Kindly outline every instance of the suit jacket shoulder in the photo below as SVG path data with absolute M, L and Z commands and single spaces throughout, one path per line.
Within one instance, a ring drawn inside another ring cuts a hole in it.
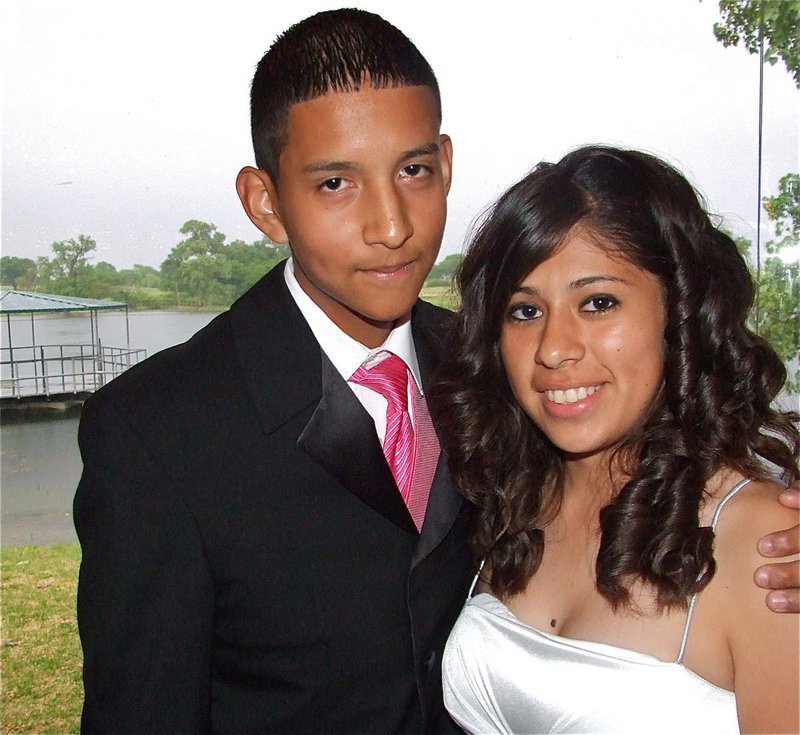
M 148 406 L 163 414 L 166 407 L 176 401 L 190 403 L 208 399 L 212 396 L 231 389 L 234 382 L 246 390 L 249 384 L 275 386 L 274 392 L 284 400 L 287 392 L 285 377 L 293 375 L 292 383 L 296 384 L 297 364 L 309 363 L 318 373 L 319 347 L 286 290 L 280 264 L 267 274 L 231 306 L 185 342 L 156 353 L 112 381 L 97 393 L 99 397 L 128 408 L 136 414 L 145 412 Z M 99 399 L 91 397 L 89 403 Z
M 446 336 L 454 316 L 453 312 L 425 301 L 418 299 L 412 312 L 412 327 L 424 334 L 430 339 L 443 340 Z

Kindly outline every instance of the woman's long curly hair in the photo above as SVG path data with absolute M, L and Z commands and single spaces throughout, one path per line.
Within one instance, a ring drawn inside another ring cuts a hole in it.
M 747 328 L 746 320 L 754 298 L 754 283 L 733 241 L 713 225 L 692 187 L 678 171 L 652 155 L 594 145 L 571 152 L 556 165 L 544 163 L 503 194 L 476 231 L 456 278 L 462 300 L 432 403 L 457 484 L 476 508 L 472 544 L 477 557 L 490 563 L 492 590 L 503 598 L 521 592 L 542 561 L 543 529 L 559 509 L 563 491 L 563 463 L 560 453 L 526 415 L 513 396 L 502 364 L 499 341 L 510 298 L 525 276 L 554 253 L 578 224 L 616 254 L 658 277 L 663 287 L 666 316 L 663 386 L 648 413 L 617 450 L 617 457 L 627 457 L 628 480 L 600 513 L 601 539 L 596 566 L 597 588 L 614 607 L 630 603 L 629 584 L 637 579 L 653 586 L 660 606 L 684 605 L 689 594 L 705 586 L 715 571 L 712 530 L 699 526 L 699 511 L 708 479 L 724 466 L 751 477 L 767 478 L 766 462 L 782 469 L 786 480 L 798 477 L 798 414 L 776 412 L 770 405 L 786 380 L 785 367 L 770 345 Z

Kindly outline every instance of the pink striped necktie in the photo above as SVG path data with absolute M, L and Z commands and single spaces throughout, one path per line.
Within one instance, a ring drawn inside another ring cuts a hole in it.
M 369 369 L 362 365 L 354 372 L 350 380 L 373 390 L 387 399 L 386 431 L 383 447 L 384 454 L 403 498 L 407 505 L 411 493 L 415 455 L 414 433 L 408 409 L 408 369 L 404 361 L 393 353 Z

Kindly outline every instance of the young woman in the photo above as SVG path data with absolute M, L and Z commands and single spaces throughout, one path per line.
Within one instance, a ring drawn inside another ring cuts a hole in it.
M 571 153 L 556 165 L 545 163 L 503 195 L 476 235 L 459 272 L 462 305 L 440 396 L 445 441 L 456 480 L 477 509 L 472 544 L 484 567 L 484 591 L 469 600 L 450 637 L 443 664 L 445 702 L 455 720 L 469 732 L 769 732 L 798 731 L 798 625 L 795 619 L 770 612 L 752 581 L 757 539 L 769 530 L 793 524 L 793 513 L 775 502 L 775 495 L 798 474 L 798 417 L 770 407 L 786 376 L 775 351 L 745 326 L 755 288 L 732 240 L 713 226 L 689 183 L 665 162 L 638 152 L 591 146 Z

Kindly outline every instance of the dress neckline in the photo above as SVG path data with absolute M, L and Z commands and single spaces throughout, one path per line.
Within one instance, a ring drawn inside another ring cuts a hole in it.
M 563 636 L 536 627 L 522 620 L 501 600 L 489 592 L 482 592 L 477 594 L 469 600 L 468 605 L 479 608 L 487 613 L 495 614 L 524 629 L 536 635 L 564 646 L 590 651 L 602 655 L 608 655 L 635 663 L 645 663 L 667 665 L 678 663 L 677 661 L 663 661 L 655 655 L 605 642 L 588 639 Z
M 468 606 L 480 598 L 488 598 L 489 604 L 498 607 L 503 617 L 535 634 L 564 646 L 592 651 L 601 655 L 606 655 L 634 663 L 670 665 L 677 665 L 711 686 L 717 686 L 684 666 L 683 662 L 690 628 L 699 592 L 695 592 L 690 598 L 679 651 L 677 658 L 671 661 L 665 661 L 652 654 L 604 642 L 561 636 L 535 627 L 522 620 L 501 600 L 487 591 L 472 595 L 479 576 L 486 560 L 482 560 L 469 591 Z M 750 478 L 743 478 L 727 491 L 717 504 L 711 522 L 711 528 L 715 531 L 721 512 L 728 501 L 750 482 Z M 489 612 L 493 612 L 477 602 L 473 605 Z M 718 687 L 722 691 L 730 691 Z M 616 651 L 618 655 L 611 653 Z
M 589 653 L 616 661 L 623 661 L 635 665 L 670 668 L 675 668 L 706 685 L 726 694 L 733 696 L 734 692 L 719 686 L 686 667 L 681 660 L 665 661 L 652 654 L 608 643 L 585 639 L 565 637 L 535 627 L 522 620 L 501 600 L 488 592 L 482 592 L 477 594 L 468 601 L 467 606 L 476 608 L 488 614 L 499 617 L 535 636 L 553 643 L 561 647 L 574 649 L 584 653 Z

